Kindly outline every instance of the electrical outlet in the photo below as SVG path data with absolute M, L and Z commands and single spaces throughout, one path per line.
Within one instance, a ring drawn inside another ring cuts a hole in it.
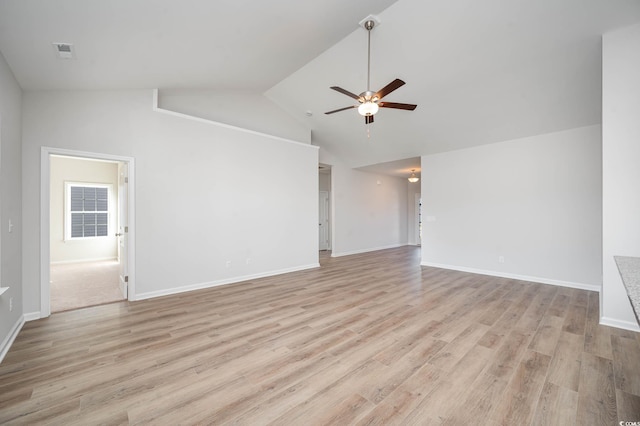
M 504 256 L 499 256 L 498 260 L 500 264 L 501 263 L 505 263 L 505 259 Z
M 230 268 L 231 266 L 231 261 L 229 260 L 227 261 L 226 262 L 226 268 Z
M 9 311 L 11 312 L 13 309 L 13 297 L 10 297 L 9 300 Z

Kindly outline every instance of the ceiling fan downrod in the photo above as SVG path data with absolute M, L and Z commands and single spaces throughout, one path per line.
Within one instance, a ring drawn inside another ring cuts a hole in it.
M 329 88 L 356 100 L 358 104 L 349 106 L 326 112 L 324 114 L 330 114 L 351 109 L 357 109 L 359 114 L 363 116 L 367 125 L 374 122 L 374 115 L 378 112 L 379 108 L 387 108 L 413 111 L 418 105 L 393 102 L 381 102 L 382 98 L 394 91 L 405 84 L 405 82 L 397 78 L 376 92 L 371 92 L 370 81 L 371 57 L 371 31 L 376 25 L 376 19 L 368 19 L 363 22 L 361 21 L 360 25 L 367 30 L 368 34 L 367 69 L 367 87 L 365 91 L 357 95 L 338 86 L 332 86 Z
M 370 92 L 370 73 L 371 51 L 371 31 L 374 27 L 376 23 L 372 20 L 367 20 L 369 21 L 365 22 L 364 27 L 367 30 L 368 34 L 368 47 L 367 70 L 367 92 Z

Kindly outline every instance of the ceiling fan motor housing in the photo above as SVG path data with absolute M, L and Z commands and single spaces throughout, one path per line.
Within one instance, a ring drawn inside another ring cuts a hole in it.
M 364 92 L 363 92 L 359 95 L 361 99 L 360 102 L 362 103 L 370 101 L 372 102 L 376 102 L 380 99 L 376 96 L 376 92 L 370 91 L 366 91 Z

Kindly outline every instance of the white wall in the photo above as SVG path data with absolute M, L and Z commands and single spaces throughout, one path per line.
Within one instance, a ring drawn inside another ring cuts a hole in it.
M 419 244 L 418 231 L 418 225 L 416 215 L 416 195 L 420 196 L 421 186 L 420 182 L 411 183 L 407 181 L 407 230 L 408 234 L 407 237 L 409 245 L 415 245 Z
M 333 164 L 331 177 L 333 190 L 332 204 L 333 214 L 332 256 L 338 256 L 399 246 L 407 244 L 407 196 L 406 179 L 358 171 L 339 164 Z
M 152 90 L 130 91 L 26 92 L 24 98 L 23 171 L 24 186 L 24 221 L 30 225 L 24 236 L 24 257 L 25 309 L 30 312 L 40 311 L 39 226 L 40 199 L 39 193 L 40 146 L 45 146 L 124 156 L 135 157 L 136 231 L 136 297 L 144 298 L 275 273 L 317 266 L 318 261 L 317 204 L 318 172 L 318 153 L 316 147 L 279 140 L 254 133 L 152 111 Z
M 210 90 L 179 90 L 160 90 L 158 101 L 161 108 L 243 128 L 281 137 L 311 143 L 311 133 L 309 128 L 302 125 L 270 100 L 261 94 L 248 91 Z
M 50 261 L 54 263 L 102 259 L 117 259 L 118 240 L 115 234 L 117 230 L 118 170 L 118 164 L 113 162 L 94 161 L 68 157 L 51 156 L 50 161 Z M 109 233 L 105 237 L 65 241 L 65 182 L 84 183 L 96 183 L 112 185 L 108 202 L 110 207 L 109 216 Z
M 0 285 L 11 287 L 0 298 L 0 361 L 22 322 L 23 309 L 21 264 L 22 260 L 21 190 L 21 112 L 22 92 L 3 56 L 0 53 Z M 13 298 L 13 311 L 9 310 L 9 300 Z M 9 220 L 14 226 L 9 233 Z
M 640 257 L 640 78 L 640 24 L 603 35 L 603 260 L 603 283 L 601 303 L 601 323 L 640 331 L 625 290 L 613 259 L 615 255 Z
M 565 131 L 422 157 L 422 168 L 429 171 L 422 176 L 423 224 L 422 261 L 424 265 L 436 266 L 598 290 L 601 282 L 601 227 L 602 219 L 601 150 L 601 126 L 590 126 Z M 504 263 L 499 263 L 499 256 L 504 256 Z

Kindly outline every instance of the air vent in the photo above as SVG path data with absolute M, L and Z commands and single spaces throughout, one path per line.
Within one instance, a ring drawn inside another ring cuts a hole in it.
M 63 59 L 75 59 L 75 51 L 73 45 L 68 43 L 53 43 L 54 49 L 58 58 Z

